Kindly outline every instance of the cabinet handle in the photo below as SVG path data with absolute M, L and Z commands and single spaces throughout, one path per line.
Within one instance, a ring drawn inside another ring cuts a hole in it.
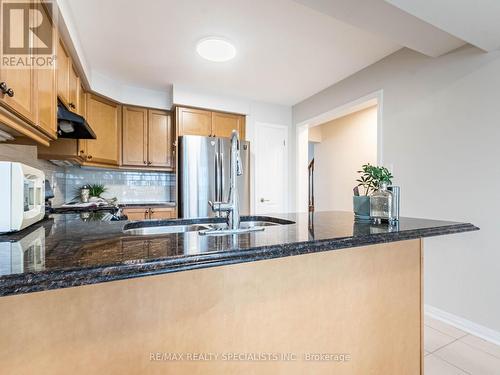
M 148 162 L 144 160 L 143 162 L 146 166 L 147 163 Z
M 12 88 L 8 88 L 6 82 L 1 82 L 0 85 L 0 91 L 4 94 L 9 95 L 7 96 L 12 97 L 14 96 L 14 92 Z
M 148 161 L 147 164 L 150 165 L 153 163 L 150 161 Z
M 87 159 L 90 159 L 88 160 L 92 159 L 92 155 L 87 155 Z
M 76 107 L 75 104 L 71 103 L 69 103 L 68 106 L 73 109 L 77 108 Z

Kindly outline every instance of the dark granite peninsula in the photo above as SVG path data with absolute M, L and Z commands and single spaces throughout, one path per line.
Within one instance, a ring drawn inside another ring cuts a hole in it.
M 176 353 L 268 353 L 292 356 L 287 360 L 261 361 L 260 373 L 356 373 L 419 374 L 422 369 L 422 238 L 478 230 L 473 224 L 404 218 L 395 226 L 355 223 L 351 212 L 320 212 L 312 214 L 290 214 L 268 217 L 244 217 L 244 221 L 265 221 L 273 223 L 263 231 L 229 236 L 200 236 L 198 232 L 156 233 L 158 226 L 207 225 L 207 219 L 138 222 L 82 220 L 79 215 L 55 215 L 18 233 L 0 236 L 0 330 L 2 334 L 0 358 L 5 373 L 88 373 L 87 362 L 96 372 L 107 373 L 247 373 L 256 368 L 252 360 L 170 361 L 157 354 Z M 345 360 L 309 361 L 307 356 L 314 353 L 342 354 Z M 21 357 L 27 352 L 41 354 L 24 361 Z M 210 219 L 210 224 L 216 224 L 219 219 Z

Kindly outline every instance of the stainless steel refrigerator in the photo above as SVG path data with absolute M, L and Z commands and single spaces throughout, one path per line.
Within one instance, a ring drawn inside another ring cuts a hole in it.
M 210 217 L 215 216 L 207 201 L 227 201 L 229 192 L 229 186 L 231 145 L 230 139 L 199 136 L 181 136 L 179 140 L 179 217 L 184 218 Z M 248 215 L 250 211 L 250 180 L 249 176 L 250 146 L 248 141 L 240 141 L 240 154 L 243 170 L 243 174 L 239 176 L 237 181 L 239 192 L 240 215 Z

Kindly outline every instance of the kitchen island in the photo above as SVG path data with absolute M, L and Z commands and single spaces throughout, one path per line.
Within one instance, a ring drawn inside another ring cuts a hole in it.
M 264 231 L 228 236 L 201 236 L 196 232 L 145 235 L 127 234 L 123 230 L 165 224 L 192 224 L 198 221 L 101 222 L 83 221 L 76 215 L 57 215 L 16 234 L 0 236 L 1 252 L 0 300 L 1 364 L 6 373 L 151 373 L 202 374 L 267 373 L 410 374 L 422 374 L 422 238 L 478 230 L 473 224 L 402 218 L 397 226 L 355 223 L 351 212 L 322 212 L 313 214 L 273 215 L 279 225 L 268 226 Z M 263 216 L 244 219 L 265 220 Z M 23 240 L 28 247 L 18 246 Z

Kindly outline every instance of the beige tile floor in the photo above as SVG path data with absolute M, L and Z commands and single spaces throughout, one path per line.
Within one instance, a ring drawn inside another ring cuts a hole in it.
M 424 321 L 425 325 L 424 330 L 424 348 L 425 352 L 424 363 L 424 371 L 425 375 L 461 375 L 465 374 L 478 375 L 500 375 L 500 347 L 475 336 L 469 334 L 442 322 L 426 316 Z

